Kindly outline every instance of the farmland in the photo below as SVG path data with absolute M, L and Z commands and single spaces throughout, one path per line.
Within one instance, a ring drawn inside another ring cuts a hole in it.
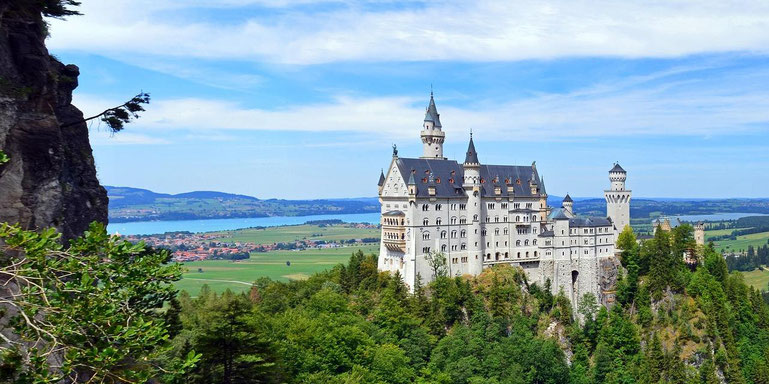
M 220 292 L 229 289 L 237 292 L 248 290 L 252 282 L 262 277 L 280 281 L 286 281 L 306 278 L 315 273 L 329 269 L 340 263 L 345 263 L 353 252 L 360 250 L 367 254 L 378 254 L 379 243 L 358 243 L 338 247 L 301 249 L 297 250 L 273 250 L 266 252 L 252 252 L 248 259 L 235 261 L 225 260 L 208 260 L 188 262 L 184 263 L 185 272 L 181 281 L 177 282 L 177 288 L 188 291 L 193 297 L 205 283 L 213 290 Z M 218 237 L 215 241 L 234 243 L 253 243 L 259 245 L 266 245 L 278 243 L 291 243 L 307 241 L 323 241 L 327 243 L 345 243 L 352 239 L 379 238 L 379 230 L 370 226 L 360 226 L 352 224 L 318 225 L 301 225 L 237 230 L 212 233 Z

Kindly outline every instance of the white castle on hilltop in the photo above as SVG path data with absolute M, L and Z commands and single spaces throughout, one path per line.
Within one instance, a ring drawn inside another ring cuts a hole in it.
M 444 135 L 432 93 L 421 132 L 423 155 L 419 158 L 400 158 L 395 147 L 388 171 L 382 173 L 378 184 L 382 230 L 378 269 L 384 271 L 399 272 L 411 290 L 419 277 L 425 285 L 434 277 L 426 256 L 440 252 L 446 257 L 449 276 L 478 275 L 484 268 L 498 264 L 507 264 L 520 267 L 526 272 L 530 283 L 536 282 L 542 288 L 549 278 L 554 295 L 562 289 L 575 306 L 584 293 L 592 292 L 605 305 L 614 301 L 613 289 L 617 271 L 614 244 L 619 233 L 629 222 L 630 191 L 625 188 L 626 172 L 616 163 L 609 173 L 611 188 L 605 192 L 608 217 L 576 217 L 573 213 L 573 201 L 567 194 L 560 209 L 548 207 L 544 181 L 537 171 L 536 163 L 526 166 L 481 164 L 471 135 L 464 163 L 443 158 Z

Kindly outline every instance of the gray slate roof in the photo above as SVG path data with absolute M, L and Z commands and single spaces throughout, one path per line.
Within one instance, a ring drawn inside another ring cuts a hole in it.
M 555 220 L 570 220 L 570 217 L 566 215 L 563 209 L 554 209 L 549 218 Z
M 383 214 L 383 216 L 401 216 L 405 215 L 404 212 L 403 212 L 399 210 L 392 210 L 394 211 L 389 211 Z
M 570 197 L 568 193 L 567 193 L 564 199 L 563 198 L 563 202 L 573 202 L 572 198 Z
M 615 163 L 614 167 L 609 171 L 612 172 L 617 172 L 626 173 L 626 171 L 618 164 L 620 163 Z
M 435 197 L 439 198 L 466 197 L 465 191 L 462 187 L 464 171 L 462 165 L 453 160 L 410 158 L 398 158 L 396 163 L 402 175 L 409 175 L 409 185 L 413 181 L 417 186 L 417 197 L 430 197 L 427 189 L 431 172 L 435 183 L 436 193 Z M 497 185 L 501 188 L 500 197 L 508 197 L 507 185 L 512 184 L 515 196 L 530 197 L 540 195 L 532 195 L 528 181 L 540 178 L 536 170 L 529 166 L 480 165 L 480 175 L 483 181 L 481 185 L 481 196 L 494 196 L 494 179 L 498 177 Z
M 554 231 L 544 231 L 539 234 L 539 237 L 554 237 Z
M 385 177 L 382 170 L 380 174 L 379 183 L 378 181 L 378 186 L 383 186 L 385 182 Z
M 612 226 L 612 223 L 610 219 L 603 217 L 578 217 L 569 219 L 569 227 L 597 227 Z
M 435 127 L 442 127 L 439 119 L 439 115 L 436 108 L 432 92 L 431 93 L 429 104 L 427 108 L 425 117 L 424 121 L 432 121 Z
M 478 159 L 477 152 L 474 145 L 473 139 L 471 134 L 467 152 L 466 153 L 466 157 L 464 163 L 467 164 L 478 164 L 480 163 Z

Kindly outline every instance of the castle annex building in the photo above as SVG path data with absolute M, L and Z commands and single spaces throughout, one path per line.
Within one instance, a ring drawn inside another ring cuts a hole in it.
M 567 194 L 561 208 L 548 207 L 545 184 L 534 163 L 525 166 L 483 164 L 480 159 L 471 136 L 463 163 L 443 157 L 443 145 L 445 137 L 432 93 L 421 131 L 423 154 L 418 158 L 400 157 L 395 146 L 390 166 L 380 176 L 378 185 L 381 208 L 382 237 L 378 266 L 380 270 L 400 273 L 407 285 L 413 289 L 418 276 L 424 284 L 433 279 L 433 271 L 425 256 L 437 253 L 446 255 L 448 275 L 478 275 L 484 268 L 497 264 L 508 264 L 520 267 L 526 272 L 530 282 L 536 282 L 542 287 L 549 278 L 554 294 L 563 289 L 575 306 L 584 293 L 591 292 L 604 304 L 612 303 L 617 270 L 614 245 L 618 233 L 629 223 L 629 208 L 631 192 L 625 188 L 626 172 L 616 163 L 609 173 L 611 187 L 604 192 L 607 204 L 607 217 L 576 217 L 573 213 L 573 201 Z

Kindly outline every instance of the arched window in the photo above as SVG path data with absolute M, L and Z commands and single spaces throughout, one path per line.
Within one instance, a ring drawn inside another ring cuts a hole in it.
M 428 240 L 430 239 L 430 235 L 429 232 L 423 232 L 423 235 L 422 233 L 423 240 Z
M 520 216 L 517 215 L 515 219 L 516 222 L 519 222 L 520 220 Z
M 436 219 L 436 225 L 441 225 L 442 221 L 442 220 L 440 217 Z
M 532 241 L 532 245 L 537 245 L 537 240 L 535 239 L 533 240 Z
M 516 241 L 516 246 L 521 246 L 521 241 L 519 240 Z
M 454 229 L 451 233 L 451 238 L 457 238 L 457 231 L 455 230 Z
M 508 233 L 508 228 L 504 228 L 503 232 L 506 236 Z
M 429 220 L 428 218 L 424 218 L 423 221 L 423 225 L 425 226 L 429 225 Z
M 447 235 L 447 232 L 445 231 L 441 231 L 440 236 L 441 239 L 445 239 Z
M 455 217 L 451 217 L 450 222 L 453 225 L 457 223 L 457 218 Z
M 529 241 L 527 238 L 524 242 L 524 245 L 527 246 L 529 245 Z
M 534 257 L 537 257 L 538 255 L 537 251 L 534 251 Z
M 525 255 L 526 258 L 530 257 L 529 256 L 529 252 L 527 251 Z
M 444 252 L 447 250 L 447 245 L 445 244 L 444 243 L 441 247 L 441 251 Z
M 495 235 L 499 235 L 499 228 L 496 228 L 495 231 Z
M 473 221 L 478 221 L 478 216 L 477 214 L 473 216 Z

